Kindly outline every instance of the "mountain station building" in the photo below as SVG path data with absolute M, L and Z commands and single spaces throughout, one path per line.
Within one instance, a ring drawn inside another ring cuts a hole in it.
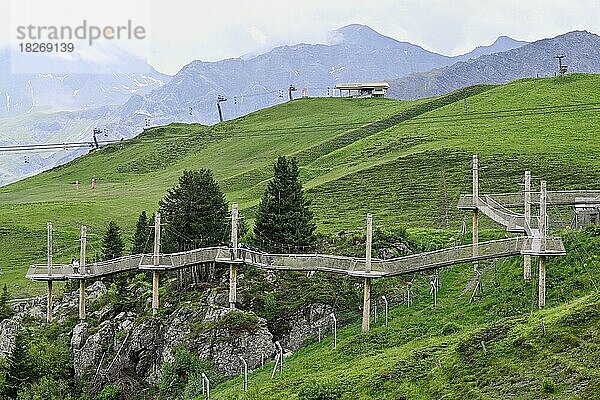
M 354 83 L 336 84 L 335 88 L 340 91 L 340 96 L 344 96 L 345 92 L 347 93 L 347 97 L 363 98 L 370 97 L 385 97 L 386 92 L 390 85 L 386 82 L 367 82 L 365 83 Z

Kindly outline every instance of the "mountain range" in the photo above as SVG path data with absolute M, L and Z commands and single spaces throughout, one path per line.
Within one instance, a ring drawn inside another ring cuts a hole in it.
M 600 36 L 586 31 L 573 31 L 553 38 L 545 39 L 501 52 L 492 54 L 485 54 L 473 59 L 430 71 L 412 74 L 389 82 L 390 83 L 389 96 L 398 99 L 413 99 L 438 95 L 450 92 L 459 88 L 475 84 L 500 84 L 527 77 L 546 77 L 555 75 L 558 70 L 558 62 L 555 55 L 565 55 L 564 63 L 568 65 L 568 72 L 600 73 Z
M 277 47 L 267 53 L 248 58 L 237 58 L 212 62 L 194 61 L 188 64 L 165 85 L 146 95 L 134 95 L 123 107 L 111 129 L 122 131 L 132 127 L 138 127 L 149 117 L 155 126 L 175 121 L 196 122 L 207 124 L 218 122 L 218 115 L 215 103 L 219 94 L 228 99 L 222 106 L 225 118 L 230 119 L 288 100 L 290 84 L 297 89 L 296 98 L 304 88 L 308 96 L 333 96 L 336 83 L 383 80 L 446 66 L 484 54 L 489 54 L 519 47 L 526 43 L 502 36 L 491 45 L 479 47 L 464 55 L 449 57 L 426 50 L 419 46 L 382 35 L 364 25 L 352 24 L 331 32 L 327 44 L 301 44 Z
M 326 44 L 301 44 L 277 47 L 263 54 L 223 60 L 215 62 L 192 61 L 172 77 L 160 73 L 147 63 L 122 52 L 111 53 L 107 60 L 88 66 L 96 72 L 100 70 L 107 73 L 79 74 L 10 74 L 8 51 L 0 52 L 0 144 L 59 142 L 71 140 L 90 140 L 93 127 L 102 128 L 107 139 L 129 138 L 138 134 L 144 127 L 178 122 L 212 124 L 218 121 L 216 102 L 218 95 L 225 98 L 221 105 L 225 119 L 232 119 L 288 100 L 290 85 L 298 90 L 291 93 L 295 99 L 304 93 L 309 97 L 339 95 L 333 89 L 337 83 L 384 80 L 390 83 L 389 98 L 408 99 L 443 94 L 460 87 L 477 83 L 504 83 L 518 78 L 551 75 L 557 70 L 556 53 L 564 53 L 570 71 L 587 72 L 600 72 L 600 37 L 589 32 L 577 31 L 529 43 L 502 36 L 490 45 L 480 46 L 465 54 L 452 57 L 431 52 L 419 46 L 382 35 L 367 26 L 354 24 L 332 31 Z M 4 155 L 0 161 L 3 171 L 0 180 L 2 185 L 60 164 L 82 152 L 65 152 L 61 154 Z
M 145 61 L 115 47 L 108 48 L 102 47 L 94 54 L 95 60 L 76 58 L 70 59 L 46 55 L 42 58 L 33 53 L 28 59 L 19 54 L 12 54 L 8 48 L 0 49 L 0 118 L 39 112 L 49 113 L 59 111 L 74 111 L 110 105 L 120 105 L 127 101 L 133 94 L 146 94 L 164 84 L 170 77 L 157 71 Z M 21 72 L 19 65 L 13 58 L 23 62 L 29 59 L 26 72 Z M 70 71 L 85 71 L 85 73 L 74 73 Z

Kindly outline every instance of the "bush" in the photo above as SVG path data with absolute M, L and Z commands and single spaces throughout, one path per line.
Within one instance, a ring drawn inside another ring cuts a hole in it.
M 545 393 L 553 393 L 555 390 L 555 385 L 552 379 L 553 378 L 547 377 L 543 379 L 541 384 L 542 388 L 542 391 Z
M 443 328 L 442 329 L 442 335 L 447 336 L 445 335 L 450 335 L 457 332 L 461 329 L 460 325 L 457 324 L 453 322 L 448 322 L 450 323 L 445 324 Z
M 112 385 L 108 385 L 104 386 L 101 392 L 97 395 L 95 399 L 98 400 L 119 400 L 121 391 L 119 387 Z
M 209 325 L 210 329 L 219 330 L 225 330 L 232 336 L 238 337 L 245 333 L 254 333 L 258 328 L 259 323 L 258 318 L 255 314 L 234 310 L 226 314 L 220 319 L 213 324 Z
M 72 400 L 68 383 L 62 379 L 57 380 L 48 376 L 44 376 L 36 383 L 30 386 L 30 387 L 19 392 L 18 400 Z
M 183 399 L 192 398 L 202 389 L 200 378 L 202 372 L 206 373 L 214 384 L 218 384 L 218 379 L 211 373 L 212 363 L 200 360 L 197 355 L 184 348 L 177 348 L 174 352 L 174 362 L 165 362 L 162 367 L 162 376 L 159 385 L 160 394 L 166 398 L 179 398 L 183 395 Z
M 336 381 L 325 380 L 323 381 L 311 381 L 301 387 L 299 395 L 299 399 L 304 400 L 333 400 L 340 399 L 344 392 L 342 384 Z

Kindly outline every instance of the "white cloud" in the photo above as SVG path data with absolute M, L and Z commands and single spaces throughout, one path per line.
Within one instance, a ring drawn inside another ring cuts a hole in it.
M 255 41 L 261 45 L 263 45 L 267 44 L 267 37 L 260 29 L 255 26 L 250 26 L 249 31 L 251 36 Z

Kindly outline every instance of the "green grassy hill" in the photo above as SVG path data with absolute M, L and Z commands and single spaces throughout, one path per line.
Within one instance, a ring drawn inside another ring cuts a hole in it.
M 152 211 L 184 169 L 211 168 L 231 201 L 239 201 L 243 215 L 251 221 L 277 155 L 297 156 L 320 232 L 327 234 L 362 229 L 365 213 L 374 212 L 376 225 L 388 228 L 408 227 L 411 235 L 440 228 L 450 239 L 468 216 L 454 208 L 460 192 L 470 192 L 470 155 L 480 154 L 482 191 L 518 191 L 524 169 L 531 169 L 536 186 L 542 177 L 548 180 L 549 189 L 597 188 L 600 181 L 600 142 L 596 133 L 600 122 L 600 75 L 571 75 L 558 79 L 527 79 L 500 86 L 476 86 L 442 97 L 409 102 L 380 99 L 301 99 L 211 127 L 179 124 L 151 129 L 123 146 L 106 147 L 56 169 L 0 189 L 0 282 L 9 284 L 12 291 L 24 296 L 44 291 L 44 285 L 26 282 L 23 277 L 29 263 L 45 261 L 45 222 L 53 221 L 56 261 L 66 261 L 78 253 L 78 225 L 85 223 L 89 228 L 89 255 L 99 251 L 99 239 L 109 220 L 115 220 L 131 235 L 139 211 Z M 242 394 L 238 378 L 214 388 L 212 399 L 488 399 L 595 398 L 600 390 L 600 373 L 596 361 L 600 355 L 600 322 L 598 286 L 600 279 L 600 233 L 596 227 L 579 233 L 562 228 L 570 222 L 552 219 L 552 226 L 564 235 L 568 255 L 548 262 L 547 309 L 538 312 L 536 281 L 523 282 L 520 257 L 482 263 L 484 292 L 474 303 L 469 303 L 472 266 L 464 265 L 442 270 L 437 309 L 433 309 L 428 291 L 431 273 L 377 281 L 373 288 L 373 300 L 385 295 L 394 300 L 387 329 L 379 319 L 369 334 L 360 334 L 359 320 L 339 330 L 338 348 L 333 350 L 330 333 L 320 344 L 313 337 L 305 347 L 286 360 L 283 376 L 270 380 L 270 365 L 250 375 L 250 392 Z M 415 303 L 409 308 L 399 304 L 408 279 L 414 279 Z M 91 177 L 97 178 L 97 190 L 89 189 Z M 80 191 L 75 191 L 74 180 L 83 182 Z
M 488 86 L 471 87 L 442 97 L 409 102 L 380 99 L 300 99 L 211 127 L 178 124 L 152 129 L 124 145 L 104 148 L 61 167 L 0 189 L 0 255 L 1 281 L 10 283 L 19 295 L 35 293 L 44 286 L 26 282 L 23 277 L 29 263 L 45 261 L 45 222 L 52 221 L 55 228 L 56 259 L 63 262 L 78 253 L 76 240 L 80 223 L 89 225 L 89 254 L 93 256 L 99 249 L 98 240 L 109 220 L 117 220 L 129 235 L 140 211 L 155 211 L 158 202 L 184 169 L 211 168 L 230 200 L 239 202 L 243 214 L 250 220 L 271 172 L 271 166 L 277 155 L 293 155 L 299 159 L 302 176 L 312 202 L 319 231 L 327 233 L 356 229 L 364 224 L 364 213 L 374 212 L 376 225 L 459 229 L 464 217 L 455 207 L 458 193 L 470 191 L 470 158 L 473 153 L 480 153 L 482 191 L 518 191 L 523 170 L 530 168 L 535 178 L 546 177 L 550 189 L 596 187 L 600 177 L 599 146 L 597 136 L 600 75 L 570 75 L 560 79 L 527 79 L 496 87 Z M 97 178 L 97 189 L 92 191 L 88 186 L 92 177 Z M 72 184 L 76 179 L 84 183 L 78 192 Z
M 552 259 L 548 266 L 548 284 L 547 309 L 537 310 L 537 281 L 535 275 L 529 283 L 522 280 L 522 258 L 483 263 L 483 294 L 470 304 L 471 290 L 465 290 L 473 274 L 471 265 L 459 266 L 441 271 L 441 284 L 435 310 L 429 291 L 430 273 L 405 277 L 392 288 L 378 280 L 371 298 L 379 304 L 379 318 L 367 335 L 360 332 L 360 317 L 356 316 L 355 323 L 338 331 L 337 349 L 333 349 L 333 338 L 330 330 L 320 344 L 315 337 L 308 340 L 309 345 L 285 360 L 283 374 L 271 379 L 273 362 L 249 375 L 249 392 L 241 392 L 242 381 L 239 377 L 215 388 L 211 393 L 212 399 L 242 399 L 249 400 L 292 399 L 309 400 L 326 399 L 421 400 L 438 399 L 570 399 L 597 398 L 600 388 L 600 371 L 596 361 L 600 351 L 600 293 L 597 286 L 600 278 L 600 232 L 597 228 L 582 232 L 572 232 L 565 235 L 568 257 Z M 411 307 L 396 304 L 391 308 L 388 328 L 383 324 L 381 295 L 401 297 L 409 280 L 413 281 L 415 300 Z

